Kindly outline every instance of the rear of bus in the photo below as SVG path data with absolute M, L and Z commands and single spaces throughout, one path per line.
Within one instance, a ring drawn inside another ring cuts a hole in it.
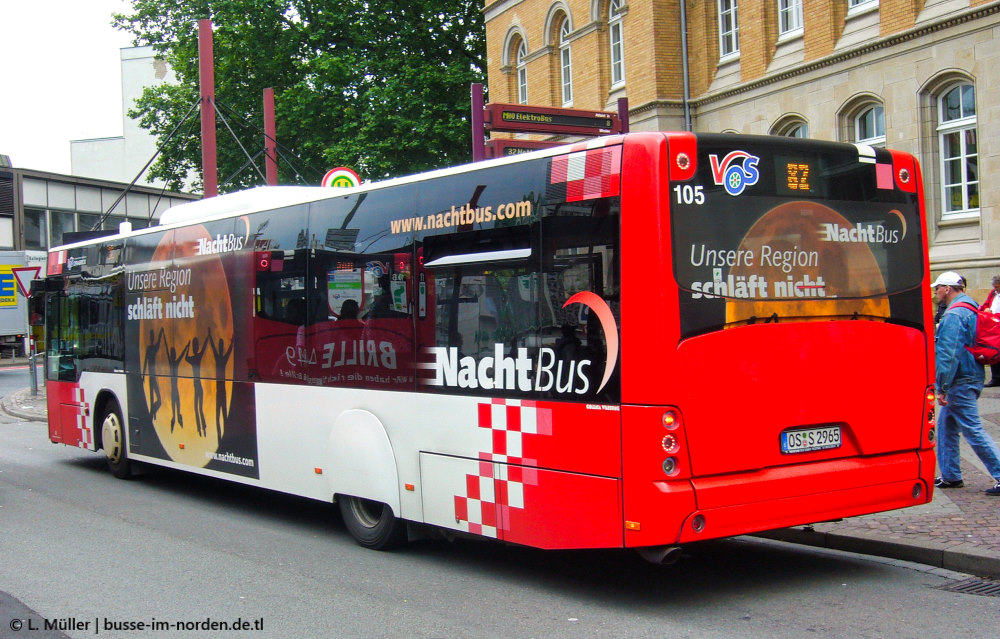
M 803 524 L 928 503 L 934 474 L 931 304 L 919 168 L 911 155 L 863 146 L 773 137 L 677 134 L 629 135 L 623 153 L 622 216 L 622 351 L 623 508 L 627 546 L 681 543 Z

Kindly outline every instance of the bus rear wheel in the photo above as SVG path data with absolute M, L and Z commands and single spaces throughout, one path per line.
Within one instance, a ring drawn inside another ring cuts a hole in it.
M 128 454 L 123 423 L 120 410 L 115 401 L 109 401 L 106 406 L 101 421 L 101 431 L 102 445 L 106 454 L 110 471 L 116 478 L 125 479 L 131 476 L 131 463 Z
M 405 523 L 394 516 L 390 507 L 385 503 L 349 496 L 339 496 L 337 500 L 345 525 L 360 546 L 377 550 L 386 550 L 397 547 L 405 543 L 407 536 Z

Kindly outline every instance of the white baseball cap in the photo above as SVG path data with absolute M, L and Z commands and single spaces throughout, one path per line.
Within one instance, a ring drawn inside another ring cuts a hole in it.
M 964 287 L 964 279 L 957 273 L 953 271 L 946 271 L 938 276 L 937 278 L 931 286 L 935 288 L 939 286 L 949 286 Z

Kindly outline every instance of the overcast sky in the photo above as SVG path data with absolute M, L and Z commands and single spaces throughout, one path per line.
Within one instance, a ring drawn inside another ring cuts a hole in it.
M 123 131 L 121 97 L 120 48 L 131 46 L 131 37 L 110 27 L 111 17 L 114 12 L 129 13 L 131 5 L 125 0 L 0 0 L 0 63 L 4 68 L 4 80 L 0 92 L 0 154 L 9 155 L 14 167 L 70 173 L 70 140 L 121 136 Z

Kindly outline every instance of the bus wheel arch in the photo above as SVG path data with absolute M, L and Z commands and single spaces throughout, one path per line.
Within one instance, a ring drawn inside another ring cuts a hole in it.
M 358 544 L 364 547 L 377 550 L 388 550 L 399 546 L 407 541 L 407 531 L 405 522 L 397 518 L 389 505 L 382 502 L 345 495 L 337 495 L 337 501 L 345 526 Z
M 126 428 L 118 400 L 113 394 L 107 391 L 101 391 L 95 403 L 95 443 L 98 448 L 103 448 L 107 458 L 109 469 L 114 476 L 121 479 L 126 479 L 132 476 L 132 463 L 128 456 L 128 449 L 126 435 Z
M 331 428 L 328 443 L 328 463 L 331 494 L 335 496 L 350 532 L 363 546 L 383 548 L 400 529 L 406 527 L 399 518 L 400 508 L 398 473 L 390 439 L 381 421 L 367 410 L 351 409 L 340 414 Z

